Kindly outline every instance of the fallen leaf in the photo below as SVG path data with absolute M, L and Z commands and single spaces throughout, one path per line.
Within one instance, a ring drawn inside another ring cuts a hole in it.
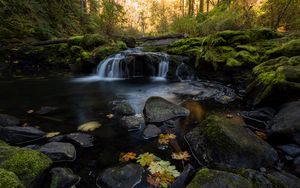
M 120 156 L 119 160 L 123 162 L 125 162 L 131 160 L 135 160 L 136 158 L 136 153 L 132 152 L 127 152 L 129 153 L 121 153 Z
M 158 144 L 168 144 L 170 141 L 175 139 L 176 137 L 176 135 L 172 134 L 160 134 L 158 142 L 160 143 Z
M 49 132 L 51 133 L 47 133 L 46 138 L 51 138 L 60 134 L 60 132 Z
M 31 114 L 34 113 L 34 110 L 30 109 L 32 110 L 28 110 L 27 113 L 27 114 Z
M 159 160 L 159 158 L 153 154 L 148 152 L 147 153 L 141 154 L 139 155 L 137 159 L 137 164 L 138 162 L 141 166 L 146 167 L 144 166 L 149 166 L 153 161 L 158 160 Z
M 91 131 L 95 131 L 94 130 L 101 127 L 101 124 L 99 122 L 95 121 L 90 121 L 92 122 L 88 122 L 81 125 L 76 129 L 79 131 L 87 132 Z
M 111 119 L 115 116 L 112 114 L 108 114 L 105 116 L 109 119 Z
M 190 155 L 187 151 L 183 151 L 185 152 L 172 153 L 172 155 L 171 155 L 173 159 L 178 160 L 183 160 L 188 161 L 191 156 Z
M 255 131 L 256 136 L 261 139 L 264 140 L 268 139 L 267 138 L 267 135 L 264 133 L 259 131 Z

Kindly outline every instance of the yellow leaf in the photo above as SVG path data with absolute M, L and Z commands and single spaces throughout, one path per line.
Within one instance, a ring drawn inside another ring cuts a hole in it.
M 170 141 L 175 139 L 176 137 L 176 135 L 172 134 L 160 134 L 158 142 L 160 143 L 158 144 L 168 144 Z
M 111 119 L 115 116 L 112 114 L 108 114 L 105 116 L 109 119 Z
M 185 160 L 185 161 L 189 160 L 190 156 L 191 157 L 189 153 L 186 151 L 183 152 L 173 153 L 171 154 L 173 155 L 171 155 L 173 159 L 178 160 Z
M 49 132 L 51 133 L 47 133 L 46 138 L 51 138 L 60 134 L 60 132 Z
M 151 163 L 152 162 L 159 159 L 158 157 L 151 153 L 147 152 L 148 153 L 141 154 L 138 156 L 137 161 L 141 166 L 146 167 L 144 166 L 149 166 Z
M 79 131 L 87 132 L 89 131 L 93 131 L 98 128 L 102 126 L 101 125 L 99 122 L 95 121 L 90 121 L 92 122 L 88 122 L 81 125 L 76 129 Z
M 123 162 L 125 162 L 131 160 L 135 160 L 136 158 L 136 153 L 132 152 L 127 152 L 129 153 L 121 153 L 120 156 L 119 160 Z

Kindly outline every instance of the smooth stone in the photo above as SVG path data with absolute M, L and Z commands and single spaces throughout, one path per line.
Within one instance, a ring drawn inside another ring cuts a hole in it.
M 52 168 L 50 171 L 51 177 L 51 181 L 50 188 L 69 188 L 76 185 L 80 180 L 81 179 L 80 176 L 74 174 L 72 170 L 68 168 L 55 167 L 57 168 Z
M 59 136 L 55 136 L 53 137 L 48 139 L 49 142 L 60 142 L 64 140 L 65 136 L 66 135 L 57 135 Z
M 183 173 L 182 171 L 180 175 L 180 176 L 176 178 L 174 182 L 170 185 L 170 188 L 182 188 L 186 186 L 187 182 L 192 175 L 194 174 L 195 170 L 195 169 L 192 165 L 188 164 L 184 167 Z
M 37 113 L 35 114 L 41 115 L 45 115 L 53 113 L 59 109 L 56 107 L 49 106 L 45 106 L 43 107 L 42 107 L 34 113 Z
M 273 125 L 271 126 L 271 130 L 270 132 L 272 137 L 278 138 L 280 141 L 280 138 L 285 139 L 290 139 L 294 141 L 298 144 L 300 144 L 300 101 L 295 101 L 297 102 L 293 102 L 287 103 L 283 105 L 282 106 L 279 111 L 275 116 L 273 120 Z
M 76 158 L 76 152 L 75 148 L 72 144 L 68 143 L 58 142 L 50 142 L 40 147 L 38 150 L 43 153 L 50 157 L 54 162 L 69 161 L 74 161 Z
M 152 124 L 150 124 L 144 129 L 143 133 L 143 137 L 146 139 L 148 139 L 156 137 L 160 135 L 161 134 L 161 130 L 156 126 Z
M 250 111 L 241 111 L 241 116 L 243 117 L 247 124 L 249 124 L 259 129 L 267 129 L 270 124 L 276 112 L 274 109 L 270 108 L 261 108 L 256 110 Z
M 135 114 L 135 111 L 130 104 L 123 102 L 118 104 L 113 108 L 113 111 L 117 114 L 121 115 L 130 116 Z
M 46 133 L 36 128 L 32 127 L 23 127 L 12 126 L 8 127 L 0 127 L 0 139 L 1 139 L 11 144 L 18 144 L 25 143 L 37 140 L 42 138 L 45 137 Z
M 289 155 L 289 156 L 296 157 L 300 155 L 300 147 L 294 144 L 290 144 L 288 145 L 284 145 L 276 146 L 285 153 Z
M 174 104 L 167 100 L 163 98 L 155 96 L 156 97 L 152 97 L 148 98 L 145 104 L 143 112 L 144 113 L 145 121 L 148 123 L 160 123 L 174 118 L 187 116 L 191 113 L 187 109 L 178 105 Z
M 92 135 L 84 133 L 71 133 L 66 135 L 65 136 L 65 140 L 69 141 L 75 144 L 75 145 L 79 145 L 81 147 L 90 147 L 94 146 L 93 141 L 94 141 L 94 137 Z
M 140 116 L 136 116 L 136 115 L 134 116 L 125 116 L 120 119 L 121 126 L 125 128 L 129 131 L 141 129 L 140 128 L 145 124 L 144 119 L 144 118 Z
M 19 119 L 13 116 L 5 114 L 0 114 L 0 126 L 6 127 L 7 126 L 15 126 L 19 125 L 20 122 Z
M 103 187 L 100 185 L 104 185 L 108 188 L 130 188 L 134 187 L 141 182 L 142 179 L 143 169 L 141 166 L 136 164 L 131 163 L 121 167 L 115 167 L 109 168 L 103 171 L 100 175 L 97 180 L 97 186 L 99 187 Z
M 279 172 L 273 172 L 268 174 L 267 177 L 275 183 L 277 184 L 273 185 L 275 187 L 292 188 L 299 188 L 300 186 L 300 179 L 297 177 L 289 173 L 283 171 Z
M 241 125 L 236 125 L 225 118 L 212 115 L 207 117 L 204 121 L 185 136 L 185 138 L 193 152 L 200 162 L 223 167 L 238 168 L 247 168 L 258 169 L 262 167 L 272 167 L 278 158 L 277 152 L 267 143 L 261 139 L 257 138 L 255 134 Z

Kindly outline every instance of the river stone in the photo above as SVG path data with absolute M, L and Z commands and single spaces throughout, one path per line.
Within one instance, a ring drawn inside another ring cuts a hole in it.
M 46 133 L 36 128 L 32 127 L 16 127 L 18 126 L 2 127 L 0 125 L 0 139 L 1 139 L 11 144 L 19 144 L 34 141 L 43 138 L 46 134 Z
M 285 153 L 289 155 L 289 156 L 296 157 L 300 155 L 300 147 L 296 146 L 298 145 L 292 144 L 288 144 L 290 145 L 284 145 L 276 146 Z
M 43 153 L 49 156 L 54 162 L 67 161 L 74 161 L 76 157 L 76 152 L 75 148 L 72 144 L 68 143 L 58 142 L 50 142 L 40 147 L 38 150 Z
M 293 164 L 293 166 L 295 170 L 296 175 L 299 176 L 300 176 L 300 156 L 298 156 L 298 157 L 294 159 Z
M 273 187 L 275 188 L 279 187 L 286 188 L 299 188 L 300 186 L 300 179 L 293 175 L 283 171 L 281 172 L 273 172 L 268 174 L 267 176 L 269 180 L 273 183 Z
M 224 118 L 212 115 L 211 115 L 198 126 L 186 135 L 185 138 L 191 148 L 196 156 L 201 162 L 216 165 L 238 168 L 249 168 L 258 169 L 264 166 L 267 167 L 272 166 L 278 158 L 278 154 L 269 144 L 258 138 L 249 130 L 240 125 L 236 125 Z
M 65 140 L 67 140 L 75 144 L 75 145 L 79 145 L 81 147 L 90 147 L 94 146 L 93 141 L 94 141 L 94 137 L 92 135 L 84 133 L 71 133 L 66 135 L 65 136 Z
M 276 112 L 274 109 L 265 107 L 267 108 L 261 108 L 256 110 L 248 111 L 241 111 L 241 116 L 243 117 L 247 124 L 249 124 L 259 129 L 267 129 L 270 124 Z
M 5 114 L 0 114 L 0 126 L 6 127 L 7 126 L 15 126 L 19 125 L 20 122 L 19 119 L 13 116 Z
M 120 123 L 121 121 L 121 126 L 125 128 L 129 131 L 136 130 L 140 129 L 144 124 L 144 118 L 142 116 L 138 116 L 137 115 L 133 116 L 125 116 L 121 118 Z
M 252 188 L 252 185 L 250 181 L 243 177 L 229 172 L 214 170 L 213 170 L 205 168 L 198 171 L 192 181 L 188 184 L 187 188 Z
M 135 114 L 135 111 L 130 104 L 123 102 L 118 104 L 113 108 L 113 111 L 117 114 L 121 115 L 130 116 Z
M 144 129 L 143 133 L 143 137 L 146 139 L 153 138 L 159 136 L 161 134 L 161 130 L 156 126 L 152 124 L 150 124 Z
M 293 139 L 296 143 L 300 144 L 300 101 L 295 101 L 297 102 L 292 102 L 284 104 L 279 111 L 275 116 L 273 122 L 274 122 L 271 128 L 271 136 L 277 137 L 288 138 Z
M 142 178 L 143 170 L 143 169 L 140 165 L 131 163 L 121 167 L 115 167 L 109 168 L 103 171 L 100 175 L 97 180 L 97 184 L 98 188 L 103 186 L 99 186 L 103 184 L 108 188 L 131 188 L 140 183 Z
M 171 184 L 170 188 L 181 188 L 185 187 L 187 182 L 190 177 L 194 174 L 195 170 L 193 166 L 189 164 L 187 164 L 184 168 L 183 172 L 181 172 L 180 176 L 176 178 L 174 182 Z
M 143 112 L 144 113 L 145 121 L 148 123 L 158 123 L 166 121 L 174 118 L 188 116 L 190 111 L 185 108 L 172 103 L 163 98 L 155 96 L 148 98 L 148 99 L 145 104 Z
M 0 188 L 25 188 L 25 186 L 24 186 L 16 175 L 15 173 L 8 171 L 4 169 L 0 168 Z
M 59 109 L 56 107 L 49 106 L 45 106 L 43 107 L 42 107 L 34 113 L 37 113 L 35 114 L 41 115 L 45 115 L 53 113 Z
M 74 174 L 72 170 L 68 168 L 65 168 L 57 167 L 50 170 L 51 177 L 51 181 L 50 188 L 69 188 L 76 185 L 80 180 L 81 179 L 80 176 Z

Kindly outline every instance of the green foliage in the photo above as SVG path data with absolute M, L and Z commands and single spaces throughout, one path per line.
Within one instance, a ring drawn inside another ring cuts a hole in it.
M 176 18 L 171 25 L 171 31 L 173 31 L 175 33 L 186 33 L 194 36 L 197 35 L 197 24 L 198 24 L 197 20 L 193 17 L 178 17 L 180 18 Z
M 169 161 L 165 161 L 161 160 L 159 161 L 150 163 L 150 166 L 148 167 L 149 171 L 153 174 L 159 173 L 160 174 L 167 174 L 172 176 L 176 178 L 177 177 L 181 174 L 176 170 L 176 167 L 171 165 Z
M 140 154 L 137 159 L 137 163 L 138 163 L 142 166 L 144 166 L 142 167 L 148 166 L 153 162 L 156 160 L 159 160 L 159 158 L 153 154 L 148 152 L 146 153 Z
M 21 183 L 19 179 L 14 173 L 1 168 L 0 169 L 0 188 L 25 188 L 23 184 Z

